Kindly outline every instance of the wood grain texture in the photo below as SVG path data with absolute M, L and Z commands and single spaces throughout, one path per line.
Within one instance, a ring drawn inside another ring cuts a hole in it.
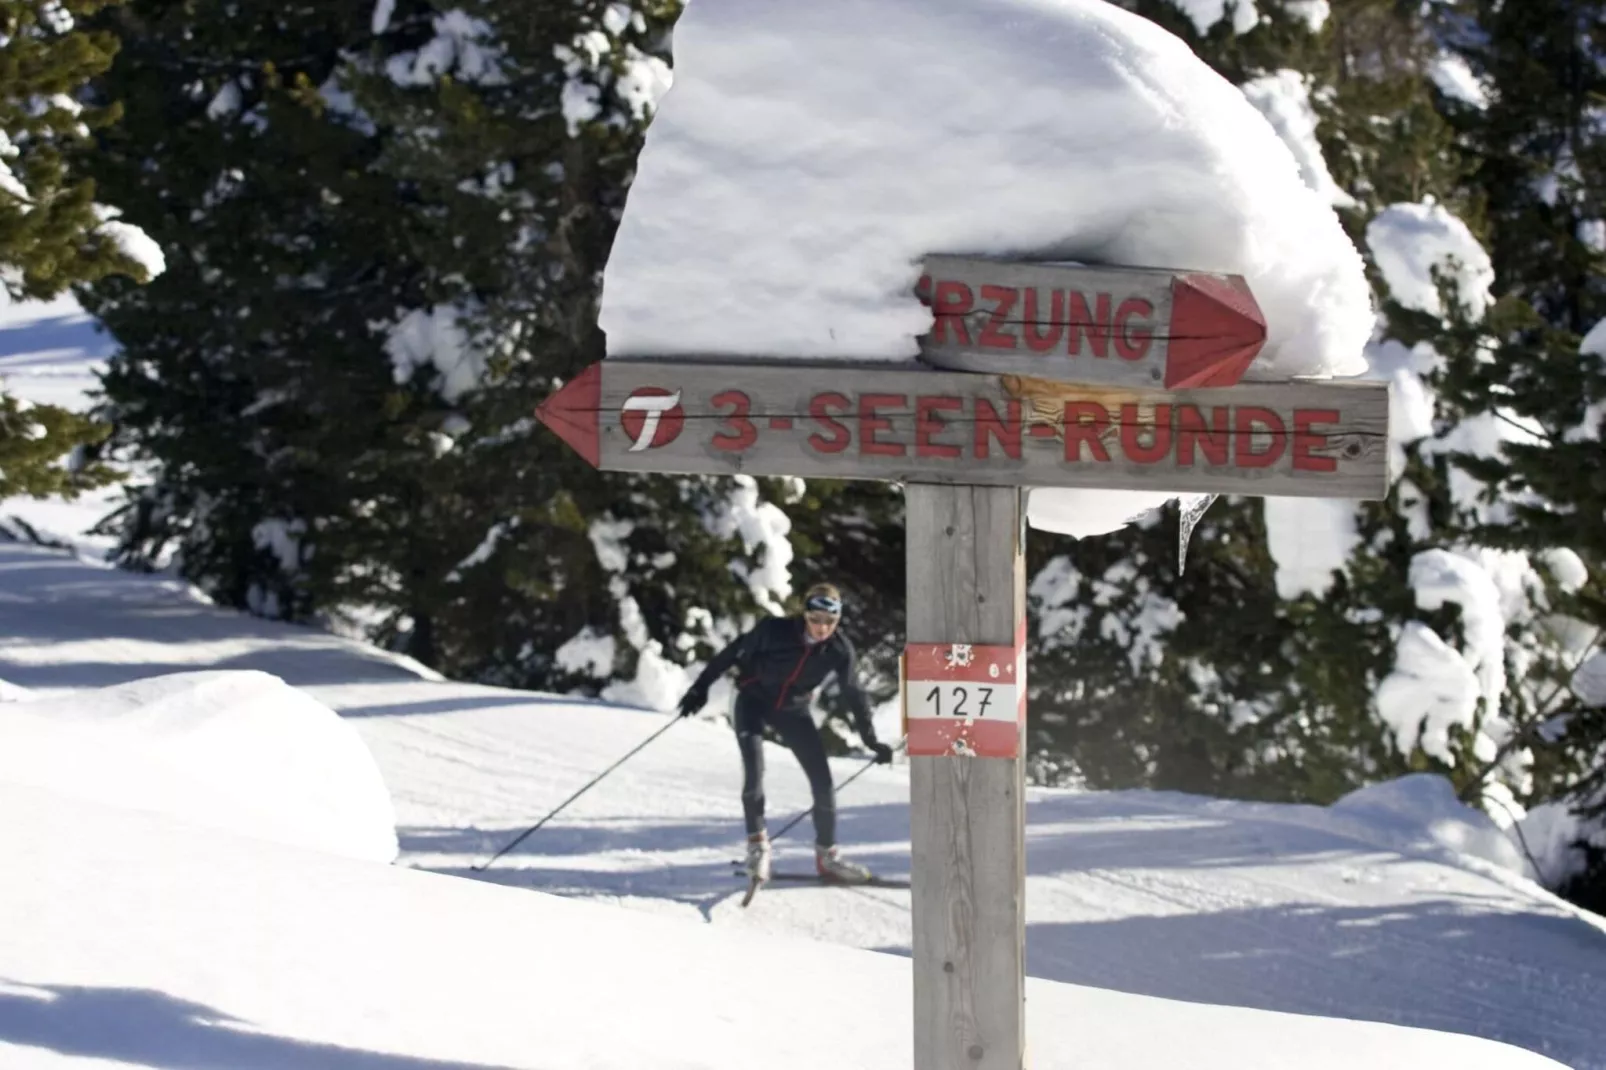
M 1383 382 L 1310 380 L 1173 391 L 1065 383 L 1036 377 L 940 371 L 918 362 L 839 364 L 747 361 L 625 360 L 604 360 L 593 420 L 599 431 L 599 468 L 626 471 L 779 475 L 998 486 L 1057 486 L 1340 498 L 1381 498 L 1387 493 L 1388 386 Z M 641 414 L 624 411 L 648 394 L 679 399 L 675 411 L 661 415 L 651 442 L 644 442 Z M 1155 434 L 1165 435 L 1171 449 L 1158 449 Z M 1065 443 L 1068 418 L 1072 423 L 1073 449 Z M 566 421 L 584 415 L 564 410 Z
M 916 1070 L 1021 1070 L 1024 1065 L 1024 752 L 1020 758 L 911 758 L 914 1049 Z M 1014 488 L 912 484 L 906 488 L 908 642 L 1013 644 L 1025 616 L 1020 492 Z

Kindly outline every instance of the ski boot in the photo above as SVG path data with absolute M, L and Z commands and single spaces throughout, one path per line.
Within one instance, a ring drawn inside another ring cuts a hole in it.
M 816 846 L 816 870 L 823 881 L 839 883 L 863 883 L 872 880 L 872 873 L 862 865 L 841 857 L 837 848 L 833 846 L 828 848 Z
M 746 861 L 746 871 L 750 878 L 759 883 L 767 882 L 771 875 L 771 846 L 766 834 L 762 832 L 748 838 Z

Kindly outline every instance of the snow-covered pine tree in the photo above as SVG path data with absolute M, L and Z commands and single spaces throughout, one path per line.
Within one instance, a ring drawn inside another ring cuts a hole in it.
M 0 287 L 0 302 L 53 298 L 75 284 L 119 273 L 141 281 L 161 271 L 161 258 L 143 234 L 117 219 L 115 211 L 97 202 L 95 185 L 85 172 L 85 161 L 94 148 L 94 131 L 117 121 L 117 106 L 94 106 L 83 99 L 83 86 L 112 63 L 118 43 L 107 33 L 87 31 L 78 24 L 113 0 L 61 0 L 48 4 L 15 0 L 0 0 Z M 85 451 L 105 436 L 107 428 L 57 406 L 28 404 L 0 392 L 0 496 L 68 494 L 109 482 L 115 475 Z
M 648 477 L 596 472 L 532 419 L 533 408 L 565 380 L 605 354 L 596 318 L 601 277 L 653 104 L 669 83 L 668 40 L 678 3 L 580 3 L 558 7 L 487 0 L 462 4 L 385 3 L 374 8 L 375 29 L 387 35 L 425 26 L 437 36 L 404 53 L 351 53 L 338 78 L 365 121 L 394 136 L 375 166 L 435 211 L 427 258 L 438 277 L 452 284 L 431 309 L 398 309 L 400 318 L 450 315 L 478 369 L 473 388 L 453 400 L 449 445 L 437 462 L 452 507 L 431 512 L 427 530 L 414 523 L 413 536 L 449 553 L 428 568 L 438 665 L 457 675 L 523 686 L 575 687 L 661 708 L 673 702 L 686 682 L 682 667 L 759 613 L 777 610 L 789 591 L 787 519 L 770 498 L 793 490 L 787 481 Z M 458 28 L 472 28 L 480 74 L 466 79 L 438 40 Z M 438 354 L 411 385 L 425 396 L 437 390 Z M 377 542 L 366 553 L 378 560 L 386 551 Z
M 1302 653 L 1312 645 L 1332 646 L 1334 628 L 1318 626 L 1279 601 L 1260 502 L 1224 497 L 1206 511 L 1188 543 L 1185 572 L 1179 575 L 1180 509 L 1150 514 L 1120 532 L 1079 540 L 1034 531 L 1029 544 L 1030 591 L 1035 622 L 1030 674 L 1033 765 L 1041 778 L 1069 777 L 1103 787 L 1144 786 L 1272 798 L 1330 798 L 1355 784 L 1354 766 L 1379 757 L 1378 732 L 1335 730 L 1343 711 L 1365 706 L 1366 689 L 1351 665 L 1331 673 Z M 1215 0 L 1126 0 L 1124 6 L 1179 35 L 1229 80 L 1242 84 L 1261 72 L 1291 71 L 1293 97 L 1306 92 L 1299 70 L 1315 67 L 1320 42 L 1308 20 L 1278 12 L 1268 19 L 1251 4 L 1234 6 Z
M 1466 324 L 1445 354 L 1442 390 L 1485 429 L 1447 457 L 1453 478 L 1476 490 L 1459 511 L 1470 537 L 1538 567 L 1547 583 L 1537 604 L 1549 644 L 1517 667 L 1523 677 L 1512 690 L 1517 729 L 1501 748 L 1532 753 L 1531 780 L 1521 800 L 1537 809 L 1522 825 L 1540 855 L 1542 880 L 1598 910 L 1606 901 L 1606 686 L 1602 640 L 1606 617 L 1606 456 L 1601 443 L 1606 394 L 1606 76 L 1606 4 L 1595 0 L 1527 0 L 1521 5 L 1465 0 L 1445 6 L 1439 17 L 1447 67 L 1457 74 L 1448 112 L 1478 166 L 1472 180 L 1484 201 L 1497 302 L 1486 324 Z
M 1487 259 L 1460 216 L 1477 222 L 1468 166 L 1442 113 L 1457 71 L 1446 67 L 1423 8 L 1380 0 L 1338 0 L 1330 5 L 1260 0 L 1244 18 L 1244 6 L 1181 1 L 1170 14 L 1148 0 L 1136 0 L 1244 90 L 1289 144 L 1308 184 L 1331 200 L 1369 260 L 1385 317 L 1369 354 L 1375 375 L 1396 383 L 1394 491 L 1385 503 L 1221 500 L 1205 514 L 1189 547 L 1187 573 L 1177 577 L 1175 516 L 1151 517 L 1116 535 L 1073 544 L 1037 539 L 1032 588 L 1040 625 L 1033 663 L 1036 744 L 1096 784 L 1140 784 L 1250 796 L 1327 801 L 1361 784 L 1415 769 L 1447 773 L 1469 800 L 1489 794 L 1496 806 L 1525 785 L 1532 753 L 1501 751 L 1514 729 L 1507 661 L 1535 665 L 1554 653 L 1534 629 L 1535 573 L 1482 548 L 1453 518 L 1456 495 L 1444 457 L 1466 438 L 1459 405 L 1433 394 L 1446 349 L 1487 304 Z M 1448 268 L 1460 287 L 1441 292 L 1433 269 Z
M 375 9 L 385 27 L 469 19 L 494 53 L 497 75 L 467 84 L 423 63 L 354 54 L 340 77 L 364 116 L 380 128 L 414 132 L 378 165 L 443 212 L 447 223 L 429 258 L 441 276 L 469 280 L 453 305 L 485 362 L 479 387 L 458 402 L 454 449 L 441 462 L 461 467 L 450 483 L 463 488 L 435 542 L 459 546 L 436 617 L 437 644 L 450 643 L 440 664 L 458 674 L 525 686 L 574 687 L 660 707 L 676 700 L 687 679 L 682 667 L 705 657 L 754 617 L 787 608 L 787 596 L 819 578 L 840 583 L 849 595 L 848 627 L 871 662 L 892 666 L 901 631 L 901 569 L 897 494 L 871 485 L 823 481 L 648 477 L 595 472 L 529 417 L 556 385 L 605 353 L 596 318 L 600 279 L 653 104 L 670 80 L 668 38 L 679 3 L 583 3 L 560 8 L 487 0 L 463 5 L 398 4 Z M 888 671 L 880 690 L 897 686 Z
M 1205 511 L 1186 548 L 1186 570 L 1179 575 L 1180 510 L 1146 516 L 1120 532 L 1079 540 L 1034 532 L 1028 562 L 1035 624 L 1031 672 L 1034 763 L 1040 776 L 1067 775 L 1100 786 L 1150 786 L 1240 796 L 1331 799 L 1357 783 L 1355 768 L 1387 758 L 1380 732 L 1365 722 L 1365 675 L 1351 662 L 1309 657 L 1312 647 L 1331 653 L 1350 623 L 1316 618 L 1309 605 L 1292 606 L 1280 600 L 1262 507 L 1257 500 L 1222 498 Z M 1179 35 L 1224 76 L 1241 85 L 1264 73 L 1288 81 L 1272 102 L 1312 125 L 1305 70 L 1316 68 L 1321 41 L 1306 21 L 1208 3 L 1132 0 L 1125 5 Z
M 117 520 L 121 561 L 138 567 L 177 561 L 180 572 L 224 604 L 296 621 L 331 607 L 330 589 L 342 585 L 411 602 L 409 567 L 364 558 L 332 533 L 364 530 L 425 499 L 434 434 L 444 415 L 398 385 L 386 344 L 400 308 L 429 307 L 434 279 L 416 238 L 417 220 L 429 210 L 374 166 L 387 144 L 386 133 L 350 120 L 332 76 L 348 50 L 375 44 L 367 0 L 312 4 L 249 2 L 221 7 L 134 3 L 105 14 L 124 42 L 123 58 L 96 84 L 103 97 L 124 102 L 125 120 L 104 142 L 96 177 L 171 254 L 168 273 L 141 290 L 110 279 L 85 294 L 85 302 L 121 343 L 105 377 L 107 415 L 117 428 L 113 443 L 154 462 L 154 476 Z
M 456 676 L 527 686 L 578 686 L 657 706 L 677 698 L 691 663 L 758 614 L 780 610 L 790 591 L 788 518 L 775 504 L 803 493 L 797 480 L 643 478 L 594 472 L 531 419 L 534 404 L 605 351 L 595 318 L 601 275 L 652 104 L 668 83 L 668 36 L 677 2 L 545 4 L 365 1 L 330 5 L 241 4 L 228 13 L 136 3 L 117 20 L 129 50 L 101 91 L 130 103 L 128 126 L 101 175 L 178 255 L 175 272 L 150 292 L 102 285 L 88 301 L 124 345 L 106 379 L 120 446 L 155 458 L 158 474 L 120 519 L 124 562 L 153 565 L 170 559 L 222 602 L 289 619 L 334 619 Z M 822 486 L 809 502 L 843 496 L 844 510 L 802 509 L 830 533 L 836 512 L 864 515 L 849 490 Z M 855 565 L 854 539 L 825 539 Z M 829 572 L 830 550 L 810 563 Z

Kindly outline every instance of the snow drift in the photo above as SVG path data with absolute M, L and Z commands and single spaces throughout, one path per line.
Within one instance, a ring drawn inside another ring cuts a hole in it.
M 371 754 L 353 728 L 327 707 L 272 675 L 255 671 L 212 671 L 163 675 L 65 697 L 0 704 L 0 780 L 46 787 L 90 800 L 158 812 L 183 821 L 356 858 L 389 863 L 399 852 L 391 800 Z
M 1520 876 L 1532 876 L 1515 842 L 1486 814 L 1460 802 L 1449 779 L 1437 774 L 1412 774 L 1352 791 L 1332 804 L 1331 812 L 1337 818 L 1358 817 L 1368 822 L 1375 834 L 1384 837 L 1400 850 L 1430 850 L 1435 847 L 1483 861 Z

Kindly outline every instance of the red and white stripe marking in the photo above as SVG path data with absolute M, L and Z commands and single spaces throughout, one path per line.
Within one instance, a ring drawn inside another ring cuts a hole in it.
M 909 756 L 1018 758 L 1026 708 L 1024 641 L 1013 646 L 926 643 L 905 645 L 905 711 Z

